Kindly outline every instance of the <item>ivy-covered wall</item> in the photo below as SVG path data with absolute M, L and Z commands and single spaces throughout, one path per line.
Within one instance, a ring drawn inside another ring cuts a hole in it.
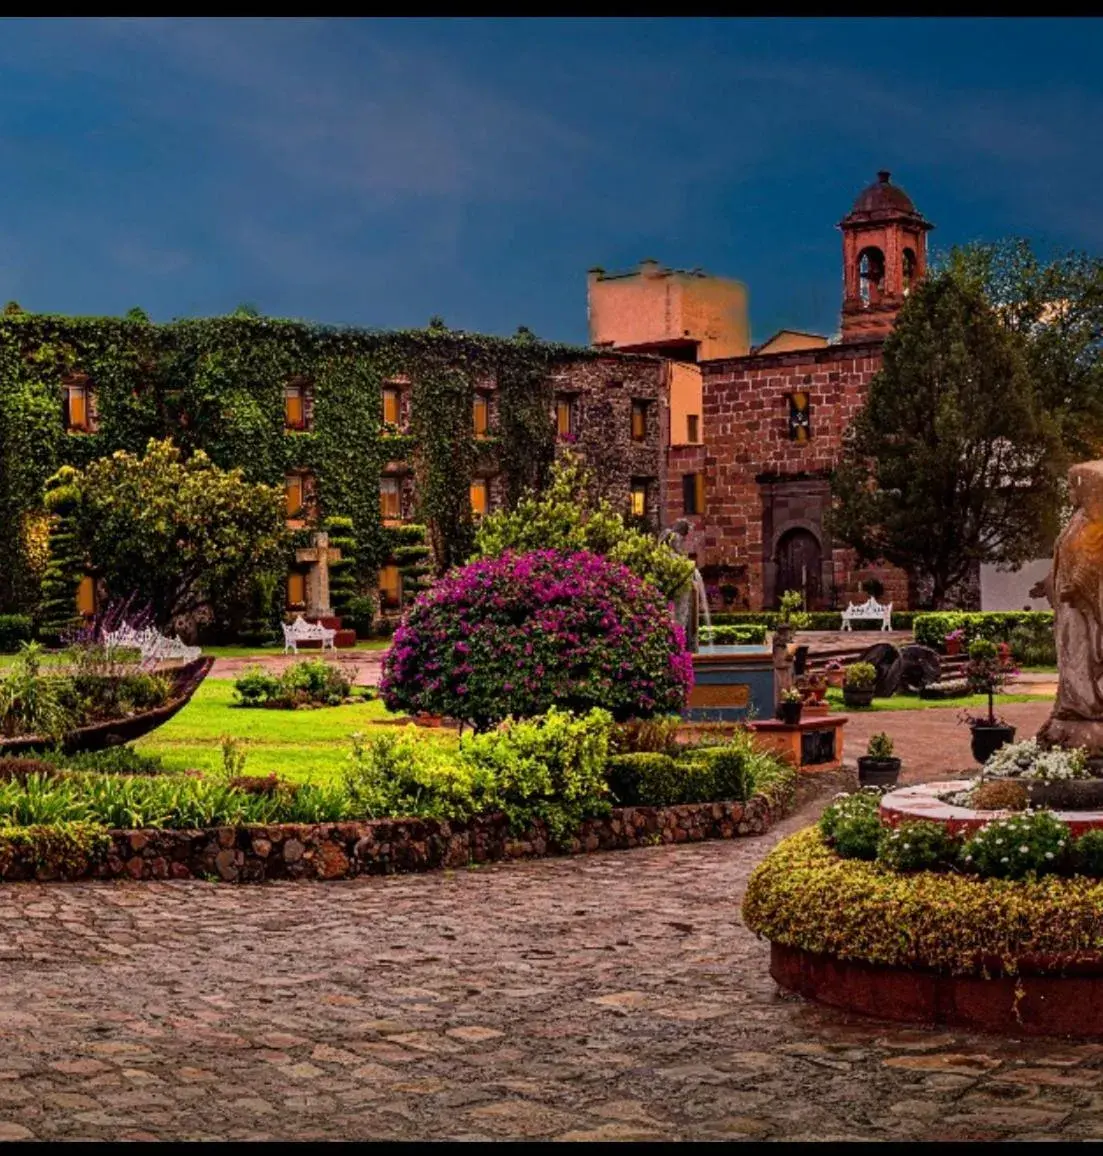
M 79 465 L 120 448 L 140 452 L 151 437 L 171 436 L 187 449 L 202 448 L 222 467 L 242 466 L 249 479 L 279 485 L 291 469 L 313 473 L 318 514 L 352 519 L 360 583 L 368 585 L 393 545 L 380 517 L 379 482 L 386 463 L 405 462 L 416 477 L 416 518 L 427 525 L 438 569 L 465 558 L 472 536 L 468 486 L 475 473 L 497 472 L 507 501 L 512 502 L 526 486 L 542 484 L 555 451 L 552 379 L 579 373 L 590 380 L 596 362 L 624 364 L 620 379 L 638 376 L 656 397 L 661 379 L 658 360 L 540 342 L 527 335 L 505 340 L 435 327 L 419 331 L 371 332 L 238 315 L 153 325 L 139 313 L 123 318 L 76 318 L 28 314 L 10 307 L 0 318 L 0 610 L 30 609 L 40 598 L 43 486 L 62 464 Z M 67 433 L 64 421 L 65 381 L 86 374 L 95 397 L 96 429 L 89 433 Z M 381 392 L 384 382 L 407 378 L 409 425 L 383 428 Z M 285 430 L 284 389 L 300 379 L 310 391 L 311 429 Z M 494 391 L 490 437 L 475 439 L 471 413 L 477 388 Z M 660 476 L 661 447 L 655 442 L 653 474 Z

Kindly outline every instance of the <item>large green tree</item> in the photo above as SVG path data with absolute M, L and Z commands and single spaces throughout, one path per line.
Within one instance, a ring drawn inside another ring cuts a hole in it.
M 136 598 L 149 603 L 157 622 L 163 626 L 208 604 L 218 613 L 249 600 L 254 575 L 283 568 L 289 544 L 282 492 L 276 487 L 247 482 L 241 469 L 221 470 L 200 450 L 187 458 L 171 440 L 150 440 L 143 457 L 122 451 L 94 461 L 82 470 L 67 470 L 65 482 L 75 495 L 68 517 L 81 552 L 94 572 L 104 579 L 112 599 Z
M 1058 506 L 1059 445 L 1057 424 L 1044 411 L 1030 376 L 1023 337 L 1004 326 L 980 290 L 945 271 L 922 284 L 910 296 L 885 347 L 882 370 L 871 381 L 867 401 L 850 428 L 833 479 L 832 531 L 867 561 L 883 559 L 931 582 L 934 605 L 942 606 L 949 591 L 980 563 L 1014 565 L 1036 556 L 1055 532 Z
M 1103 259 L 1076 252 L 1043 259 L 1029 241 L 1017 238 L 991 243 L 976 243 L 952 249 L 939 266 L 967 289 L 979 291 L 994 309 L 1002 325 L 1020 337 L 1031 380 L 1042 408 L 1055 422 L 1067 462 L 1099 457 L 1103 450 Z

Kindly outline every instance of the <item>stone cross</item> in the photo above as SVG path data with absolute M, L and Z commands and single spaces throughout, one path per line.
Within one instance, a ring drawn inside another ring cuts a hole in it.
M 330 602 L 329 577 L 329 564 L 341 559 L 341 550 L 329 546 L 326 532 L 315 532 L 312 536 L 312 546 L 296 550 L 296 561 L 300 563 L 309 563 L 310 567 L 306 575 L 306 603 L 305 618 L 325 618 L 334 616 Z

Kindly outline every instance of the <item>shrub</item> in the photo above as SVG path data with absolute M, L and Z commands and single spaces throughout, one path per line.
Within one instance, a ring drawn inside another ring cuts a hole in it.
M 615 724 L 610 735 L 609 745 L 611 754 L 619 754 L 639 752 L 658 752 L 672 754 L 677 752 L 676 735 L 682 724 L 681 716 L 674 715 L 643 719 L 632 719 Z
M 21 643 L 33 640 L 33 625 L 30 616 L 15 614 L 5 614 L 0 616 L 0 653 L 13 653 L 17 651 Z
M 698 798 L 685 801 L 745 801 L 753 789 L 753 777 L 744 745 L 726 744 L 722 746 L 701 748 L 687 752 L 679 762 L 685 766 L 696 765 L 706 769 L 708 778 L 702 780 L 702 787 L 705 793 Z
M 1029 794 L 1027 788 L 1023 783 L 1010 780 L 983 780 L 974 787 L 970 795 L 970 805 L 977 810 L 997 810 L 1020 811 L 1026 809 L 1029 802 Z
M 168 701 L 172 691 L 171 683 L 165 675 L 141 671 L 137 671 L 121 677 L 118 681 L 116 692 L 118 704 L 123 713 L 136 713 L 151 710 L 163 705 Z
M 650 751 L 634 751 L 610 756 L 606 765 L 606 777 L 611 792 L 617 804 L 626 806 L 649 805 L 664 805 L 682 801 L 682 781 L 686 774 L 670 754 Z
M 876 857 L 883 828 L 879 816 L 879 806 L 882 793 L 878 790 L 865 789 L 856 793 L 840 796 L 826 808 L 819 822 L 819 827 L 841 858 L 857 858 L 871 860 Z
M 58 742 L 78 723 L 71 700 L 72 681 L 41 672 L 42 649 L 39 643 L 22 643 L 19 653 L 0 683 L 0 729 L 6 735 L 38 735 Z
M 104 858 L 111 845 L 111 840 L 106 828 L 98 824 L 82 822 L 62 822 L 45 825 L 0 827 L 0 864 L 6 867 L 15 853 L 32 856 L 37 869 L 63 878 L 78 877 L 87 873 L 90 867 Z
M 1082 749 L 1068 751 L 1061 748 L 1043 748 L 1035 737 L 1012 744 L 1007 744 L 995 752 L 984 765 L 983 774 L 986 779 L 999 778 L 1045 781 L 1059 781 L 1089 778 L 1093 775 L 1087 764 L 1086 752 Z
M 1089 830 L 1072 844 L 1072 863 L 1077 873 L 1096 878 L 1103 878 L 1103 830 Z
M 1067 858 L 1069 835 L 1068 827 L 1045 810 L 1025 813 L 988 823 L 968 840 L 963 850 L 962 861 L 966 867 L 983 876 L 1018 879 L 1030 874 L 1043 874 L 1059 870 Z
M 371 636 L 378 613 L 378 597 L 369 595 L 360 595 L 349 598 L 343 618 L 344 624 L 353 628 L 359 638 L 366 638 Z
M 728 645 L 753 645 L 765 643 L 768 628 L 763 624 L 714 625 L 710 629 L 702 626 L 698 634 L 702 644 Z
M 57 774 L 58 769 L 52 762 L 40 757 L 0 757 L 0 782 L 25 782 L 28 776 L 33 775 L 49 777 Z
M 877 853 L 877 861 L 892 870 L 903 871 L 941 870 L 954 865 L 960 852 L 960 841 L 950 834 L 944 824 L 927 821 L 912 821 L 903 823 L 894 829 L 887 828 L 883 830 Z
M 416 599 L 385 658 L 380 690 L 387 708 L 455 717 L 483 730 L 504 717 L 529 717 L 557 705 L 581 714 L 596 706 L 609 710 L 617 720 L 680 711 L 692 681 L 692 665 L 683 634 L 660 595 L 622 565 L 588 552 L 569 554 L 546 550 L 523 555 L 507 555 L 456 569 Z
M 866 754 L 870 759 L 888 759 L 893 757 L 894 743 L 890 736 L 883 732 L 873 735 L 868 741 Z
M 1024 615 L 1023 620 L 1014 626 L 1009 633 L 1007 640 L 1014 658 L 1023 665 L 1032 666 L 1056 666 L 1057 658 L 1052 615 L 1040 613 L 1035 615 Z
M 246 669 L 234 682 L 235 697 L 245 706 L 255 706 L 260 705 L 277 696 L 279 691 L 279 680 L 261 667 L 257 666 Z
M 1053 613 L 1048 611 L 984 612 L 943 611 L 915 613 L 913 627 L 916 642 L 941 650 L 945 636 L 955 630 L 961 630 L 966 644 L 978 638 L 994 642 L 1013 643 L 1013 635 L 1020 627 L 1032 632 L 1047 630 L 1052 639 Z M 894 613 L 892 622 L 896 627 L 898 616 Z
M 276 677 L 257 667 L 246 670 L 234 683 L 235 694 L 240 704 L 246 707 L 269 706 L 290 709 L 303 705 L 339 705 L 351 692 L 351 682 L 341 669 L 334 664 L 317 659 L 310 659 L 293 664 Z
M 789 590 L 782 594 L 779 605 L 778 618 L 778 625 L 789 625 L 794 630 L 807 630 L 811 624 L 811 617 L 802 609 L 803 603 L 803 598 L 799 591 Z
M 876 682 L 876 668 L 869 662 L 856 662 L 846 666 L 844 676 L 844 686 L 853 690 L 860 691 L 872 689 Z

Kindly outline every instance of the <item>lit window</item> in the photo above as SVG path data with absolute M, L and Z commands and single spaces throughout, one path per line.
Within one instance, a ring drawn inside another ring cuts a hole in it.
M 474 479 L 470 486 L 470 498 L 472 514 L 477 518 L 486 515 L 488 508 L 488 484 L 486 479 Z
M 287 517 L 292 518 L 298 517 L 303 509 L 305 498 L 304 476 L 300 474 L 292 474 L 285 477 L 286 509 Z
M 285 386 L 285 427 L 292 430 L 301 430 L 305 428 L 305 390 L 301 384 L 294 384 Z
M 380 567 L 378 581 L 381 604 L 386 607 L 398 607 L 401 603 L 402 585 L 399 567 L 392 563 Z
M 699 515 L 704 513 L 704 475 L 699 473 L 683 475 L 683 512 L 687 515 Z
M 560 438 L 565 438 L 577 434 L 576 405 L 574 398 L 570 397 L 559 397 L 556 401 L 556 419 L 557 433 Z
M 382 392 L 383 422 L 388 424 L 397 425 L 399 421 L 399 391 L 394 388 L 384 388 Z
M 789 434 L 790 440 L 800 443 L 806 442 L 810 439 L 811 433 L 810 423 L 811 407 L 808 393 L 801 391 L 789 395 Z
M 686 416 L 687 430 L 687 443 L 697 444 L 699 440 L 699 415 L 692 414 Z
M 647 514 L 647 486 L 645 482 L 637 482 L 633 481 L 631 489 L 631 512 L 633 516 L 640 517 L 645 517 Z
M 81 578 L 76 594 L 76 605 L 77 613 L 85 617 L 93 616 L 96 610 L 95 583 L 91 576 L 87 575 Z
M 287 605 L 292 608 L 305 606 L 306 600 L 306 577 L 304 573 L 297 571 L 291 571 L 287 577 Z
M 633 401 L 631 409 L 631 437 L 633 441 L 641 442 L 646 440 L 647 428 L 647 403 L 643 401 Z
M 476 437 L 486 436 L 489 430 L 489 399 L 484 395 L 476 394 L 473 405 L 473 416 L 474 432 Z
M 66 427 L 69 431 L 90 432 L 91 428 L 90 413 L 90 390 L 86 382 L 69 383 L 66 387 L 66 411 L 65 415 Z
M 396 477 L 383 477 L 380 482 L 380 508 L 381 516 L 385 519 L 401 519 L 401 490 L 400 479 Z
M 862 303 L 866 306 L 878 304 L 882 299 L 884 292 L 885 262 L 881 250 L 873 247 L 863 250 L 859 255 L 859 292 Z

